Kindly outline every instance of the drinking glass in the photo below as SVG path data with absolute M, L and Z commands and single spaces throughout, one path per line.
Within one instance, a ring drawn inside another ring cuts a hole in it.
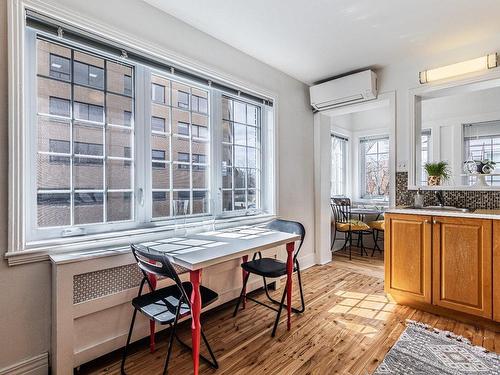
M 174 236 L 184 236 L 187 232 L 185 225 L 186 225 L 186 217 L 189 212 L 189 200 L 173 200 L 173 205 L 174 227 Z

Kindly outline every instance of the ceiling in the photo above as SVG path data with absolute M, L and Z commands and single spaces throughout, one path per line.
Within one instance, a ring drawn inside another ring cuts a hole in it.
M 500 0 L 346 0 L 209 0 L 144 0 L 149 3 L 200 30 L 308 84 L 364 68 L 379 68 L 407 59 L 417 59 L 423 61 L 434 55 L 460 50 L 485 53 L 492 52 L 490 48 L 500 47 Z

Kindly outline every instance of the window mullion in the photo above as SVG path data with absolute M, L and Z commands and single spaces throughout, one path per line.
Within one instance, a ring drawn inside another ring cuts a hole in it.
M 70 74 L 71 80 L 70 85 L 71 89 L 70 106 L 70 131 L 69 135 L 70 141 L 70 168 L 69 172 L 70 176 L 70 225 L 74 226 L 75 200 L 74 175 L 73 177 L 74 169 L 74 121 L 75 117 L 74 110 L 74 51 L 72 48 L 71 52 L 70 69 Z
M 210 196 L 213 203 L 212 214 L 217 217 L 222 214 L 222 202 L 223 198 L 222 187 L 222 131 L 222 97 L 220 92 L 212 89 L 210 97 L 210 150 L 210 158 L 209 162 L 210 168 Z
M 149 135 L 151 131 L 151 93 L 150 70 L 141 66 L 136 66 L 136 85 L 135 83 L 136 112 L 134 117 L 135 147 L 135 154 L 136 194 L 137 222 L 141 223 L 150 222 L 152 219 L 152 182 L 151 167 L 152 163 L 151 156 L 151 138 Z M 140 194 L 140 189 L 142 189 L 142 197 Z M 141 206 L 141 199 L 143 203 Z
M 188 130 L 189 136 L 189 195 L 190 199 L 189 206 L 190 207 L 188 215 L 194 213 L 194 209 L 193 204 L 194 204 L 193 179 L 193 174 L 194 170 L 193 163 L 193 121 L 192 110 L 193 112 L 192 103 L 192 91 L 192 86 L 189 89 L 188 105 L 189 115 L 189 126 Z
M 106 223 L 108 222 L 107 206 L 108 206 L 108 198 L 107 169 L 108 160 L 107 159 L 107 145 L 106 132 L 108 124 L 107 107 L 107 62 L 108 61 L 104 60 L 103 81 L 103 107 L 103 118 L 102 139 L 103 147 L 102 151 L 103 157 L 103 222 Z M 88 119 L 90 119 L 90 105 L 88 105 L 88 115 Z M 90 65 L 87 70 L 90 72 Z

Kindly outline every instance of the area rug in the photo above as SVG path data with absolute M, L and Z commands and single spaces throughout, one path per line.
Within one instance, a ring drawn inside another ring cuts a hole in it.
M 500 375 L 500 355 L 489 352 L 484 348 L 472 345 L 467 339 L 457 336 L 450 332 L 438 330 L 424 324 L 408 320 L 406 328 L 374 373 L 374 375 L 390 374 L 419 375 L 432 375 L 436 374 L 451 375 L 465 374 L 470 375 Z

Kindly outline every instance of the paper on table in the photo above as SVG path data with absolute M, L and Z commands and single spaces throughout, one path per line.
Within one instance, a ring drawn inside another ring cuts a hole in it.
M 204 248 L 202 247 L 197 246 L 193 246 L 185 249 L 179 250 L 172 252 L 174 254 L 183 254 L 191 252 L 200 250 L 204 250 Z
M 166 243 L 168 244 L 163 244 L 152 246 L 150 246 L 150 248 L 156 251 L 163 252 L 170 252 L 187 248 L 188 246 L 184 245 L 180 245 L 172 244 Z
M 188 245 L 193 246 L 197 246 L 206 245 L 211 243 L 215 241 L 205 240 L 187 239 L 184 240 L 176 242 L 176 244 Z

